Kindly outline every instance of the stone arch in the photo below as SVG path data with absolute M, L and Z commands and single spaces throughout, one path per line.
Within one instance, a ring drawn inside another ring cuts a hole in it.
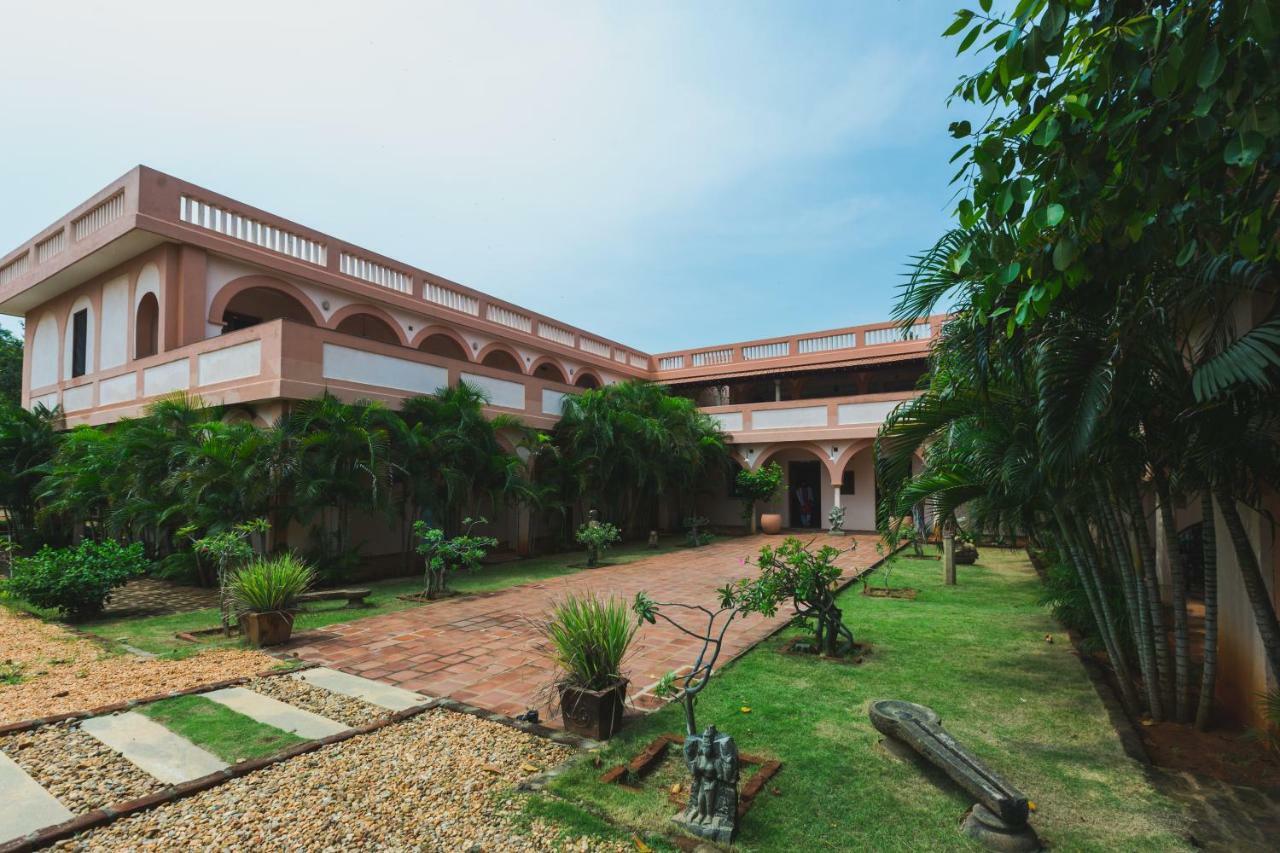
M 483 348 L 477 356 L 477 361 L 481 364 L 495 369 L 524 375 L 523 360 L 517 352 L 505 344 L 495 342 Z
M 134 320 L 134 358 L 139 359 L 155 355 L 159 352 L 159 334 L 160 316 L 158 298 L 155 292 L 144 292 L 137 301 Z
M 464 338 L 454 330 L 444 326 L 434 325 L 423 329 L 416 335 L 410 345 L 423 352 L 450 359 L 471 362 L 470 349 Z
M 35 326 L 32 341 L 30 383 L 32 389 L 54 384 L 59 380 L 59 323 L 53 312 L 45 312 Z
M 81 311 L 86 311 L 86 333 L 85 340 L 84 375 L 95 373 L 97 364 L 96 341 L 96 311 L 92 300 L 85 294 L 76 299 L 67 313 L 63 329 L 63 345 L 62 380 L 74 379 L 73 372 L 74 316 Z
M 352 304 L 344 307 L 333 314 L 329 321 L 330 327 L 339 332 L 386 343 L 400 345 L 408 344 L 399 323 L 383 310 L 374 306 L 359 304 Z
M 287 309 L 287 319 L 318 327 L 326 326 L 323 315 L 318 307 L 300 288 L 286 281 L 268 276 L 252 275 L 239 278 L 227 284 L 216 293 L 210 308 L 208 322 L 226 327 L 224 316 L 228 310 L 235 311 L 236 305 L 252 304 L 253 297 L 257 296 L 267 300 L 264 307 Z M 277 319 L 282 315 L 259 318 L 259 322 Z
M 752 470 L 759 470 L 773 458 L 780 453 L 791 450 L 802 450 L 812 455 L 820 461 L 830 473 L 829 456 L 821 447 L 811 442 L 780 442 L 768 446 L 761 451 L 756 460 Z
M 536 359 L 530 368 L 530 374 L 537 378 L 562 384 L 569 384 L 567 370 L 556 360 L 548 356 L 544 356 Z
M 855 456 L 863 451 L 873 447 L 874 439 L 859 439 L 853 441 L 835 460 L 828 462 L 833 481 L 837 480 L 842 476 L 845 469 Z
M 588 389 L 597 389 L 603 387 L 604 384 L 599 375 L 592 370 L 587 368 L 580 368 L 574 376 L 573 386 Z

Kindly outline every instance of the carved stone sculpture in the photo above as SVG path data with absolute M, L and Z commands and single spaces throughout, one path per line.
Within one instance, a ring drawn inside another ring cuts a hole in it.
M 684 747 L 685 760 L 692 778 L 688 806 L 672 819 L 689 833 L 726 845 L 732 841 L 737 829 L 738 787 L 740 764 L 737 748 L 732 736 L 718 733 L 713 724 L 703 734 L 686 736 Z
M 871 703 L 870 721 L 882 733 L 906 744 L 945 773 L 978 801 L 964 821 L 963 832 L 991 849 L 1002 851 L 1033 851 L 1041 849 L 1037 836 L 1028 824 L 1029 806 L 1025 796 L 957 742 L 942 726 L 940 716 L 929 707 L 898 700 L 882 700 Z

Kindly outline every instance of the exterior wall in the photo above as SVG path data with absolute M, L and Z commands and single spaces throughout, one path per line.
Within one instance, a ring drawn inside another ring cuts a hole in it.
M 156 291 L 165 262 L 165 251 L 153 248 L 40 305 L 26 314 L 26 351 L 31 354 L 24 365 L 24 403 L 29 406 L 39 402 L 59 401 L 70 414 L 97 406 L 96 398 L 88 389 L 96 379 L 127 364 L 132 360 L 136 317 L 134 307 L 143 293 Z M 86 341 L 86 373 L 79 377 L 71 377 L 71 315 L 82 309 L 89 311 Z M 163 302 L 160 321 L 163 326 Z
M 1256 726 L 1264 720 L 1259 695 L 1278 688 L 1268 671 L 1261 639 L 1242 580 L 1234 549 L 1219 510 L 1215 509 L 1217 555 L 1218 559 L 1220 639 L 1218 673 L 1215 698 L 1233 722 Z M 1280 607 L 1280 550 L 1276 546 L 1276 532 L 1272 524 L 1260 515 L 1241 506 L 1241 515 L 1260 562 L 1264 579 L 1270 591 L 1273 606 Z M 1280 512 L 1280 497 L 1273 493 L 1267 496 L 1267 509 L 1274 518 Z

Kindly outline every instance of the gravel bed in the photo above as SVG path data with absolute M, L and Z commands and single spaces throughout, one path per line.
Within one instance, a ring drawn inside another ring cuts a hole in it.
M 128 655 L 111 655 L 100 645 L 54 624 L 0 606 L 0 663 L 8 662 L 21 667 L 22 682 L 12 685 L 0 685 L 0 724 L 67 712 L 83 711 L 117 702 L 200 686 L 224 679 L 257 675 L 280 662 L 258 651 L 223 649 L 206 651 L 182 660 L 146 660 Z
M 164 785 L 79 728 L 78 724 L 68 722 L 0 738 L 0 749 L 74 813 L 78 814 L 139 797 L 160 789 Z
M 339 694 L 286 675 L 257 678 L 243 686 L 248 689 L 351 727 L 367 724 L 392 714 L 392 712 L 357 698 Z
M 531 735 L 467 715 L 437 709 L 367 735 L 360 736 L 232 781 L 210 790 L 61 842 L 58 850 L 178 849 L 215 850 L 399 850 L 412 849 L 469 851 L 626 850 L 583 838 L 561 839 L 553 827 L 536 823 L 530 835 L 519 835 L 516 819 L 519 802 L 499 795 L 512 789 L 519 780 L 568 759 L 573 751 Z

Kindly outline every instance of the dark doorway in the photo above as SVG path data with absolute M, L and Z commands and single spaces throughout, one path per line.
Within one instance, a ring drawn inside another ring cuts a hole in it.
M 788 496 L 790 511 L 790 528 L 819 528 L 821 523 L 820 470 L 820 462 L 816 461 L 794 461 L 789 463 Z

